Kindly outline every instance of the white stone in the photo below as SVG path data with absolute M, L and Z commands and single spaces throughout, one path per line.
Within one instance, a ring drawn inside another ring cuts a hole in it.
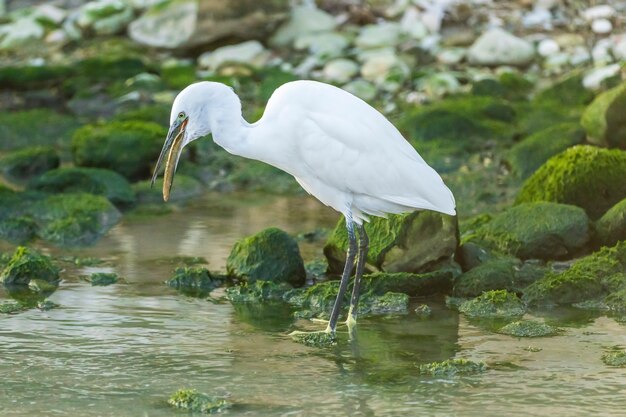
M 366 81 L 362 80 L 354 80 L 349 83 L 342 86 L 343 89 L 351 93 L 365 101 L 369 101 L 374 99 L 377 95 L 377 91 L 376 87 L 372 84 Z
M 436 1 L 434 2 L 425 4 L 425 9 L 421 15 L 421 19 L 424 24 L 428 30 L 432 33 L 437 33 L 440 31 L 442 22 L 444 17 L 447 5 L 440 1 Z
M 552 73 L 558 73 L 562 72 L 567 65 L 569 65 L 571 57 L 568 53 L 564 52 L 557 52 L 547 56 L 543 64 L 544 68 L 548 70 Z
M 355 45 L 360 48 L 367 49 L 389 46 L 395 46 L 399 41 L 401 30 L 400 24 L 393 22 L 386 22 L 386 23 L 366 25 L 362 27 L 355 41 Z
M 618 60 L 622 61 L 626 61 L 626 34 L 623 34 L 615 36 L 611 39 L 612 41 L 612 45 L 611 50 L 614 57 Z
M 34 12 L 38 20 L 43 20 L 51 23 L 54 25 L 60 25 L 63 21 L 67 15 L 66 11 L 60 8 L 53 5 L 47 4 L 43 4 L 36 7 L 35 12 Z
M 589 52 L 586 47 L 581 46 L 577 46 L 571 51 L 570 56 L 570 64 L 573 66 L 578 66 L 582 64 L 590 62 L 592 58 Z
M 395 0 L 393 4 L 387 7 L 384 11 L 385 16 L 389 18 L 394 18 L 400 16 L 409 6 L 410 0 Z
M 327 81 L 339 83 L 345 83 L 352 79 L 359 71 L 359 67 L 357 63 L 351 60 L 343 58 L 328 61 L 324 67 L 322 73 L 322 77 Z
M 591 53 L 594 64 L 598 66 L 603 66 L 613 61 L 613 57 L 611 51 L 612 44 L 610 38 L 605 38 L 599 40 L 594 46 Z
M 419 40 L 422 39 L 428 35 L 428 30 L 426 26 L 422 21 L 420 11 L 415 7 L 409 7 L 405 12 L 400 22 L 401 31 L 407 35 L 411 38 Z
M 406 78 L 409 74 L 409 67 L 397 56 L 393 50 L 386 49 L 374 54 L 370 54 L 361 67 L 361 75 L 365 80 L 370 81 L 380 86 L 384 86 L 387 90 L 395 88 L 389 82 L 392 77 L 395 80 Z M 397 82 L 392 82 L 392 84 L 397 84 Z
M 442 97 L 448 94 L 456 93 L 460 91 L 461 87 L 460 83 L 454 75 L 448 72 L 439 72 L 419 78 L 417 82 L 417 89 L 422 92 L 427 96 L 432 98 L 437 97 Z
M 452 65 L 460 63 L 465 57 L 467 52 L 467 48 L 446 48 L 438 52 L 436 56 L 438 62 L 448 65 Z
M 290 19 L 277 30 L 270 40 L 271 44 L 278 46 L 289 46 L 299 37 L 305 34 L 320 32 L 332 31 L 337 25 L 335 18 L 331 15 L 311 5 L 304 5 L 293 8 Z
M 557 53 L 560 49 L 559 44 L 555 40 L 551 39 L 545 39 L 540 41 L 537 48 L 538 54 L 543 57 L 547 57 L 550 55 Z
M 324 32 L 320 33 L 304 34 L 294 40 L 294 48 L 300 50 L 306 49 L 312 54 L 322 58 L 332 58 L 341 56 L 343 52 L 348 46 L 349 42 L 345 36 L 339 33 L 333 32 Z
M 215 71 L 225 64 L 243 64 L 258 68 L 264 66 L 269 58 L 269 53 L 258 41 L 254 40 L 234 45 L 231 45 L 218 48 L 213 51 L 201 54 L 198 58 L 198 64 L 201 69 L 206 69 L 211 71 Z
M 198 9 L 198 5 L 196 1 L 192 0 L 184 0 L 170 3 L 158 11 L 149 10 L 138 19 L 130 23 L 128 30 L 129 36 L 135 41 L 142 44 L 155 47 L 170 48 L 175 48 L 185 44 L 192 35 L 195 29 Z
M 44 29 L 40 24 L 30 17 L 26 17 L 17 20 L 12 23 L 0 26 L 0 36 L 2 39 L 0 42 L 0 49 L 13 49 L 24 46 L 33 41 L 42 39 L 44 35 Z
M 98 0 L 96 1 L 88 2 L 80 8 L 77 22 L 80 27 L 84 28 L 88 28 L 95 24 L 98 21 L 109 18 L 113 16 L 124 12 L 131 9 L 127 4 L 120 0 Z
M 522 24 L 527 28 L 542 28 L 548 30 L 552 28 L 552 15 L 549 9 L 541 7 L 534 7 L 533 10 L 525 14 L 522 19 Z
M 598 19 L 608 19 L 614 17 L 616 13 L 616 11 L 612 6 L 608 5 L 599 5 L 587 9 L 582 12 L 583 17 L 589 22 Z
M 52 31 L 46 35 L 45 39 L 45 43 L 59 45 L 63 45 L 67 44 L 70 40 L 69 36 L 68 36 L 67 32 L 62 29 L 57 29 Z
M 591 26 L 592 31 L 597 34 L 607 34 L 611 32 L 613 28 L 613 26 L 610 20 L 606 19 L 597 19 L 592 21 Z
M 535 53 L 533 45 L 527 41 L 517 37 L 499 28 L 492 28 L 480 36 L 469 49 L 468 54 L 468 59 L 471 64 L 492 66 L 503 65 L 509 65 L 522 66 L 530 64 L 533 60 Z
M 613 64 L 608 66 L 604 67 L 597 68 L 590 71 L 583 79 L 582 83 L 585 88 L 592 90 L 597 90 L 601 87 L 602 81 L 608 78 L 612 77 L 616 75 L 620 72 L 620 64 Z

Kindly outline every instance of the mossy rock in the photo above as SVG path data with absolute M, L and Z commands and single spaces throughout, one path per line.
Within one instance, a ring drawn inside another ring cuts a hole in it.
M 5 285 L 28 285 L 31 280 L 36 279 L 42 280 L 56 284 L 59 280 L 59 269 L 48 256 L 43 255 L 35 250 L 26 247 L 20 246 L 15 251 L 9 262 L 0 275 L 0 281 Z
M 340 281 L 329 281 L 318 283 L 306 288 L 299 288 L 286 292 L 283 297 L 284 301 L 298 308 L 299 310 L 307 312 L 309 316 L 316 317 L 328 317 L 336 300 L 339 288 Z M 349 302 L 349 291 L 346 292 L 343 302 L 344 308 Z
M 291 175 L 283 171 L 268 164 L 248 159 L 239 158 L 234 161 L 230 161 L 226 163 L 232 167 L 226 179 L 235 189 L 259 192 L 268 192 L 276 194 L 291 194 L 303 191 Z M 217 164 L 224 163 L 218 159 Z M 227 158 L 232 159 L 229 155 Z
M 618 367 L 622 368 L 626 367 L 626 351 L 622 350 L 613 350 L 603 354 L 601 359 L 606 365 L 614 367 Z
M 277 228 L 268 228 L 252 236 L 240 240 L 236 242 L 227 260 L 226 266 L 228 274 L 245 280 L 249 282 L 254 282 L 258 280 L 278 282 L 286 282 L 294 286 L 300 286 L 304 284 L 306 275 L 302 258 L 296 241 L 285 232 Z
M 52 147 L 40 146 L 24 148 L 11 152 L 0 158 L 0 171 L 4 177 L 11 181 L 24 182 L 45 172 L 58 167 L 60 163 L 60 159 L 56 151 Z
M 626 112 L 626 82 L 603 93 L 597 96 L 589 106 L 585 109 L 580 122 L 587 132 L 588 141 L 597 145 L 626 149 L 626 119 L 623 117 Z
M 113 121 L 102 125 L 86 125 L 76 131 L 72 139 L 72 150 L 74 162 L 77 166 L 82 166 L 111 169 L 131 180 L 136 180 L 150 177 L 151 170 L 157 159 L 168 130 L 160 125 L 150 122 L 137 121 L 133 122 Z
M 517 337 L 538 337 L 553 336 L 560 333 L 560 329 L 556 328 L 545 323 L 533 320 L 523 320 L 512 322 L 499 329 L 498 332 L 504 334 Z
M 74 75 L 64 80 L 62 87 L 64 94 L 68 96 L 81 97 L 89 96 L 104 89 L 113 94 L 117 95 L 123 91 L 124 84 L 126 80 L 136 75 L 148 71 L 141 59 L 130 57 L 113 57 L 109 55 L 104 55 L 101 53 L 99 57 L 94 57 L 81 60 L 75 63 L 73 66 Z M 103 59 L 101 56 L 108 56 Z
M 59 194 L 50 196 L 35 203 L 29 210 L 38 226 L 37 234 L 40 238 L 56 245 L 67 247 L 75 247 L 92 244 L 101 237 L 121 219 L 121 213 L 105 197 L 82 193 L 75 194 Z
M 534 99 L 534 103 L 544 103 L 549 102 L 560 106 L 571 107 L 580 107 L 588 104 L 594 99 L 594 94 L 583 86 L 583 80 L 584 74 L 577 71 L 566 75 L 538 93 Z
M 74 117 L 44 108 L 13 112 L 0 112 L 0 150 L 11 150 L 28 146 L 36 146 L 47 145 L 62 148 L 68 145 L 73 133 L 80 125 L 79 121 Z
M 606 247 L 592 254 L 579 259 L 568 269 L 562 272 L 549 272 L 542 278 L 538 280 L 525 289 L 523 298 L 527 303 L 551 305 L 580 303 L 589 300 L 601 299 L 612 293 L 617 291 L 626 286 L 626 242 L 621 242 L 610 248 Z
M 325 348 L 333 346 L 337 344 L 335 336 L 325 331 L 307 332 L 298 331 L 294 331 L 289 334 L 290 336 L 295 342 L 303 344 L 306 346 L 318 348 Z
M 457 223 L 454 217 L 430 211 L 419 211 L 411 213 L 398 215 L 389 215 L 388 219 L 376 217 L 364 226 L 369 238 L 369 250 L 367 258 L 367 263 L 382 271 L 389 272 L 425 272 L 434 270 L 450 260 L 456 250 L 457 244 Z M 324 253 L 329 263 L 330 272 L 341 272 L 346 259 L 346 253 L 348 246 L 348 237 L 344 218 L 342 218 L 331 234 L 324 248 Z
M 96 195 L 102 195 L 118 206 L 127 206 L 132 205 L 135 201 L 135 194 L 128 181 L 122 176 L 116 172 L 106 169 L 96 168 L 68 167 L 66 168 L 60 168 L 49 171 L 31 183 L 30 188 L 48 193 L 75 193 L 79 192 L 88 193 Z
M 483 362 L 476 362 L 465 359 L 458 358 L 456 359 L 450 359 L 443 361 L 419 365 L 418 370 L 420 374 L 438 377 L 451 377 L 459 375 L 469 375 L 482 373 L 486 371 L 488 366 Z
M 536 201 L 547 201 L 575 205 L 584 209 L 591 219 L 596 219 L 618 202 L 626 197 L 626 152 L 619 150 L 611 150 L 599 148 L 592 146 L 579 145 L 571 148 L 551 158 L 543 165 L 525 182 L 516 199 L 517 204 Z
M 603 301 L 603 305 L 610 310 L 621 314 L 626 313 L 626 286 L 616 291 L 611 292 Z
M 233 406 L 225 398 L 209 396 L 209 395 L 201 393 L 193 389 L 180 389 L 170 396 L 167 402 L 173 407 L 185 410 L 192 413 L 210 414 L 221 412 Z
M 514 174 L 518 177 L 524 179 L 528 177 L 533 173 L 551 157 L 575 145 L 582 144 L 585 138 L 585 134 L 581 127 L 576 123 L 562 123 L 539 131 L 529 136 L 513 146 L 505 155 L 505 159 L 510 166 Z
M 360 298 L 357 311 L 359 316 L 366 315 L 408 314 L 409 301 L 409 297 L 407 294 L 394 292 L 387 292 L 386 294 L 380 295 L 369 293 L 362 294 Z
M 11 217 L 0 219 L 0 239 L 2 239 L 15 244 L 23 244 L 33 239 L 36 235 L 37 226 L 35 220 L 28 216 L 21 216 L 17 217 Z
M 0 70 L 0 84 L 4 89 L 19 90 L 30 90 L 49 87 L 60 84 L 64 79 L 73 73 L 72 67 L 68 66 L 32 65 L 26 66 L 3 66 Z
M 512 318 L 522 316 L 525 312 L 525 306 L 515 293 L 512 293 L 505 290 L 492 290 L 484 293 L 474 299 L 463 302 L 459 307 L 460 312 L 472 318 Z
M 546 202 L 523 203 L 510 208 L 497 215 L 493 219 L 476 230 L 472 239 L 489 247 L 522 259 L 534 258 L 545 259 L 558 259 L 571 257 L 584 248 L 590 237 L 589 226 L 589 220 L 584 210 L 576 206 Z
M 170 65 L 161 67 L 160 72 L 162 79 L 169 89 L 181 90 L 198 80 L 195 67 L 192 63 L 188 65 Z
M 519 286 L 516 282 L 516 272 L 520 268 L 522 263 L 519 259 L 511 257 L 504 257 L 491 259 L 462 274 L 455 282 L 454 287 L 453 294 L 458 297 L 475 297 L 487 291 L 504 289 L 510 291 L 517 291 Z
M 202 194 L 203 190 L 202 183 L 195 178 L 182 174 L 176 174 L 173 183 L 170 193 L 169 202 L 176 202 L 188 200 L 197 197 Z M 163 187 L 163 179 L 159 178 L 152 187 L 150 180 L 140 181 L 132 185 L 132 189 L 136 194 L 138 203 L 143 204 L 163 203 L 163 197 L 162 191 Z
M 294 288 L 286 283 L 276 283 L 269 281 L 256 281 L 252 283 L 244 283 L 241 285 L 237 285 L 226 289 L 226 298 L 234 303 L 256 303 L 276 301 L 282 301 L 285 294 Z
M 607 246 L 611 246 L 622 240 L 626 240 L 626 199 L 623 199 L 608 210 L 595 224 L 595 240 L 598 245 Z
M 108 286 L 116 283 L 120 280 L 119 276 L 115 273 L 96 272 L 90 275 L 89 280 L 92 286 Z
M 13 314 L 21 312 L 29 309 L 29 307 L 18 302 L 12 301 L 7 301 L 5 302 L 0 302 L 0 314 Z
M 362 288 L 362 292 L 370 292 L 375 294 L 382 295 L 388 292 L 404 293 L 410 296 L 425 296 L 448 293 L 452 288 L 455 278 L 461 273 L 456 267 L 448 267 L 434 271 L 423 273 L 408 273 L 404 272 L 392 273 L 382 272 L 363 275 Z
M 149 105 L 145 105 L 137 108 L 128 109 L 124 108 L 120 109 L 114 117 L 114 120 L 119 121 L 141 121 L 150 122 L 162 125 L 168 123 L 170 118 L 171 106 L 164 104 L 153 104 Z
M 207 269 L 203 267 L 180 267 L 175 269 L 173 277 L 165 281 L 165 284 L 170 287 L 178 290 L 188 295 L 202 297 L 223 284 L 223 280 L 215 276 Z

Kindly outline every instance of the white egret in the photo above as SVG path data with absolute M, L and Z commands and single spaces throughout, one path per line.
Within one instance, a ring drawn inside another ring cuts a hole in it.
M 349 242 L 346 262 L 341 279 L 339 290 L 326 331 L 334 337 L 338 317 L 357 254 L 356 228 L 359 234 L 358 257 L 352 296 L 347 320 L 348 324 L 355 324 L 362 274 L 368 250 L 368 238 L 363 224 L 369 217 L 425 209 L 455 216 L 455 202 L 452 194 L 436 171 L 431 168 L 393 125 L 380 113 L 365 102 L 340 88 L 314 81 L 295 81 L 283 85 L 273 93 L 260 120 L 251 125 L 243 119 L 240 100 L 231 88 L 221 83 L 201 82 L 190 85 L 179 93 L 173 102 L 169 131 L 154 172 L 153 184 L 163 159 L 167 156 L 163 186 L 163 198 L 167 201 L 178 161 L 182 150 L 191 141 L 211 133 L 214 141 L 231 154 L 262 161 L 291 174 L 307 192 L 345 216 Z

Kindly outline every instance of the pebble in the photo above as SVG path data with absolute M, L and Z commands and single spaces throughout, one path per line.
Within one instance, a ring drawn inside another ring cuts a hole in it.
M 560 46 L 555 40 L 551 39 L 545 39 L 540 41 L 537 48 L 538 54 L 543 57 L 547 57 L 552 54 L 554 54 L 560 51 Z
M 324 67 L 322 74 L 323 78 L 328 81 L 340 83 L 345 83 L 352 79 L 359 71 L 359 67 L 357 63 L 351 60 L 343 58 L 339 58 L 328 62 Z
M 613 64 L 603 67 L 594 69 L 584 76 L 582 83 L 584 87 L 590 90 L 598 90 L 601 86 L 602 82 L 606 79 L 614 76 L 618 74 L 620 70 L 620 64 Z
M 613 28 L 613 26 L 610 20 L 606 19 L 597 19 L 592 21 L 591 26 L 592 31 L 597 34 L 607 34 L 611 32 Z
M 614 17 L 616 13 L 616 11 L 612 6 L 608 5 L 599 5 L 587 9 L 582 12 L 583 17 L 588 21 L 591 21 L 599 19 L 608 19 Z

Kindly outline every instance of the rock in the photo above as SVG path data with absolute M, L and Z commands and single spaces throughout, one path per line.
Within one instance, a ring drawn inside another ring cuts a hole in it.
M 505 159 L 508 163 L 516 176 L 523 179 L 527 178 L 531 175 L 542 165 L 553 156 L 562 152 L 575 145 L 582 144 L 585 139 L 585 133 L 578 123 L 561 123 L 539 131 L 529 136 L 516 144 L 507 151 L 505 155 Z
M 449 72 L 437 72 L 437 73 L 419 78 L 417 82 L 417 90 L 425 93 L 428 98 L 440 98 L 444 96 L 457 93 L 461 90 L 461 86 L 455 75 Z
M 135 193 L 126 179 L 118 173 L 106 169 L 96 168 L 90 168 L 69 167 L 65 168 L 60 168 L 49 171 L 32 182 L 29 187 L 34 190 L 41 191 L 48 193 L 71 193 L 82 192 L 97 195 L 102 195 L 115 204 L 122 207 L 132 205 L 135 201 Z
M 611 32 L 613 28 L 613 26 L 610 20 L 606 19 L 596 19 L 591 23 L 591 27 L 592 31 L 596 34 L 603 35 L 607 34 Z
M 67 12 L 61 8 L 48 4 L 41 4 L 35 7 L 33 12 L 34 16 L 40 23 L 44 23 L 53 26 L 59 26 L 67 16 Z
M 311 347 L 324 348 L 336 345 L 336 340 L 335 336 L 330 333 L 324 331 L 312 332 L 308 332 L 294 331 L 289 334 L 294 341 L 305 345 Z
M 309 287 L 295 289 L 284 294 L 283 300 L 299 309 L 299 315 L 309 317 L 323 317 L 328 318 L 332 309 L 338 293 L 339 281 L 334 280 L 315 284 Z M 344 309 L 349 302 L 349 294 L 346 292 L 343 305 Z
M 120 220 L 121 214 L 105 197 L 83 193 L 81 194 L 55 194 L 35 203 L 29 210 L 37 225 L 37 235 L 41 238 L 56 245 L 70 247 L 77 247 L 92 244 L 101 237 Z
M 590 90 L 599 90 L 602 86 L 605 81 L 619 75 L 621 68 L 620 64 L 614 64 L 592 69 L 583 79 L 583 86 Z
M 414 273 L 400 272 L 393 273 L 382 272 L 363 275 L 362 292 L 370 292 L 375 294 L 382 295 L 388 292 L 402 293 L 412 296 L 418 296 L 422 297 L 437 294 L 448 293 L 452 288 L 453 283 L 460 272 L 457 268 L 452 267 L 448 268 L 444 268 L 431 272 L 418 274 Z
M 410 38 L 420 40 L 424 38 L 428 35 L 428 29 L 422 20 L 422 17 L 419 10 L 415 7 L 409 7 L 405 12 L 402 17 L 400 21 L 400 28 L 403 34 L 407 34 Z
M 279 28 L 270 40 L 270 44 L 280 47 L 293 45 L 294 41 L 299 37 L 310 34 L 317 34 L 332 31 L 337 25 L 335 18 L 331 15 L 317 8 L 313 5 L 303 5 L 292 8 L 290 19 Z
M 241 278 L 251 283 L 257 280 L 279 282 L 286 282 L 295 286 L 303 286 L 306 276 L 304 265 L 296 241 L 285 232 L 276 228 L 268 228 L 252 236 L 240 240 L 236 242 L 227 260 L 227 271 L 229 275 Z
M 522 21 L 524 27 L 529 28 L 539 28 L 548 30 L 552 28 L 552 14 L 549 9 L 536 5 L 532 10 L 524 15 Z
M 175 176 L 170 195 L 169 202 L 178 202 L 187 200 L 201 195 L 204 189 L 201 182 L 194 178 L 180 173 Z M 162 189 L 163 187 L 163 179 L 159 178 L 152 187 L 150 180 L 140 181 L 132 185 L 132 189 L 136 194 L 138 203 L 143 204 L 163 203 Z
M 213 397 L 206 394 L 200 393 L 193 389 L 180 389 L 170 396 L 168 400 L 168 404 L 175 408 L 186 410 L 191 413 L 210 414 L 222 412 L 227 409 L 232 407 L 232 404 L 228 402 L 225 398 L 219 397 Z
M 153 166 L 159 155 L 167 130 L 156 123 L 135 121 L 121 122 L 113 121 L 102 125 L 86 125 L 76 131 L 72 139 L 72 151 L 74 163 L 79 166 L 105 168 L 113 170 L 123 175 L 128 179 L 135 180 L 149 177 Z
M 43 26 L 32 17 L 30 16 L 26 16 L 11 23 L 0 26 L 0 50 L 15 50 L 27 47 L 33 43 L 43 38 L 45 32 Z
M 603 300 L 602 304 L 604 308 L 622 315 L 626 312 L 626 287 L 622 287 L 621 289 L 612 292 Z
M 365 101 L 370 101 L 374 99 L 377 94 L 377 90 L 375 86 L 371 83 L 364 80 L 359 79 L 350 82 L 342 87 L 343 89 L 360 98 Z
M 133 18 L 134 16 L 132 8 L 125 2 L 120 0 L 98 0 L 88 2 L 81 7 L 76 18 L 76 24 L 84 30 L 92 31 L 98 35 L 112 35 L 123 31 Z
M 585 106 L 593 100 L 594 94 L 586 89 L 583 84 L 583 78 L 580 72 L 575 71 L 559 79 L 551 85 L 543 89 L 538 93 L 533 101 L 533 105 L 556 105 L 568 108 L 577 108 L 581 106 Z
M 458 358 L 454 359 L 451 359 L 440 362 L 434 362 L 417 366 L 420 374 L 425 375 L 441 377 L 451 377 L 459 375 L 468 375 L 482 373 L 486 371 L 488 366 L 483 362 L 475 362 L 465 359 Z
M 371 49 L 385 47 L 395 47 L 399 40 L 401 32 L 401 28 L 400 24 L 393 22 L 384 22 L 386 23 L 372 24 L 361 27 L 358 35 L 354 42 L 356 46 L 363 49 Z
M 421 304 L 416 307 L 414 311 L 417 316 L 421 318 L 426 318 L 432 316 L 432 309 L 426 304 Z
M 312 57 L 318 58 L 323 61 L 327 59 L 341 57 L 344 51 L 349 45 L 348 39 L 342 34 L 334 32 L 323 32 L 319 33 L 305 34 L 300 36 L 294 40 L 294 48 L 300 50 L 308 50 Z
M 37 227 L 34 220 L 28 216 L 20 216 L 18 217 L 11 217 L 0 220 L 0 238 L 16 244 L 23 244 L 29 241 L 35 237 Z
M 366 81 L 370 81 L 379 86 L 389 85 L 398 87 L 400 82 L 406 78 L 409 74 L 409 69 L 406 63 L 400 59 L 392 49 L 380 49 L 362 56 L 363 62 L 361 69 L 361 75 Z
M 38 146 L 36 147 L 27 147 L 7 154 L 0 159 L 0 171 L 4 177 L 11 181 L 22 182 L 37 176 L 51 169 L 58 168 L 60 161 L 57 152 L 51 147 Z
M 467 52 L 465 48 L 447 48 L 439 51 L 436 56 L 438 62 L 445 65 L 455 65 L 460 63 L 465 59 Z
M 117 283 L 119 279 L 118 275 L 114 273 L 110 273 L 98 272 L 99 273 L 94 273 L 90 276 L 89 280 L 92 286 L 106 286 L 111 285 Z
M 616 11 L 612 6 L 604 4 L 605 5 L 600 5 L 588 8 L 582 11 L 582 16 L 589 22 L 599 19 L 608 19 L 614 17 L 616 13 Z
M 46 294 L 46 297 L 55 292 L 58 286 L 58 282 L 54 281 L 50 282 L 42 279 L 35 279 L 30 280 L 28 284 L 28 289 L 33 292 L 38 293 Z
M 457 244 L 457 227 L 456 218 L 431 211 L 419 211 L 413 213 L 398 215 L 390 215 L 388 219 L 380 218 L 372 218 L 371 222 L 365 224 L 365 229 L 369 237 L 370 242 L 367 263 L 382 271 L 389 272 L 419 272 L 432 271 L 442 264 L 449 262 L 456 250 Z M 330 236 L 324 248 L 324 253 L 329 262 L 329 268 L 331 272 L 340 272 L 345 262 L 348 243 L 345 221 L 342 217 Z
M 470 48 L 468 52 L 468 59 L 470 64 L 477 65 L 497 66 L 501 65 L 524 66 L 529 64 L 533 61 L 535 52 L 532 44 L 509 33 L 499 28 L 492 28 L 479 37 Z
M 26 247 L 20 246 L 16 250 L 6 266 L 0 275 L 0 281 L 5 285 L 28 285 L 32 279 L 38 279 L 57 284 L 59 280 L 59 268 L 53 264 L 51 259 L 47 256 L 41 254 L 35 250 Z
M 341 83 L 345 83 L 351 80 L 359 71 L 359 67 L 354 61 L 343 58 L 339 58 L 327 62 L 323 69 L 322 75 L 325 80 L 329 82 Z
M 401 293 L 388 292 L 383 295 L 374 295 L 369 293 L 363 294 L 359 301 L 358 310 L 358 316 L 369 315 L 403 314 L 408 314 L 409 297 L 407 294 Z
M 626 196 L 626 184 L 623 180 L 626 174 L 626 152 L 619 150 L 610 150 L 589 146 L 577 145 L 551 158 L 534 173 L 523 185 L 516 199 L 516 204 L 538 201 L 548 201 L 575 205 L 584 209 L 591 219 L 597 219 L 607 210 Z
M 544 323 L 532 320 L 524 320 L 512 322 L 499 329 L 498 332 L 504 334 L 517 337 L 538 337 L 553 336 L 561 333 L 560 329 L 556 328 Z
M 585 110 L 581 119 L 581 123 L 587 132 L 589 142 L 602 146 L 626 148 L 626 121 L 623 120 L 622 116 L 626 110 L 626 82 L 597 96 L 589 106 Z
M 455 282 L 453 293 L 455 297 L 476 297 L 484 292 L 492 290 L 499 290 L 518 291 L 520 286 L 516 279 L 517 270 L 521 267 L 521 261 L 515 258 L 509 257 L 491 259 L 462 274 Z
M 606 365 L 614 367 L 618 367 L 622 368 L 626 367 L 626 351 L 622 350 L 615 350 L 613 351 L 607 352 L 602 355 L 602 360 Z
M 210 292 L 221 285 L 223 281 L 209 272 L 205 267 L 180 267 L 175 269 L 173 277 L 165 281 L 165 284 L 170 287 L 178 290 L 188 295 L 200 297 L 204 297 Z
M 525 309 L 524 305 L 517 295 L 504 290 L 499 290 L 495 291 L 489 291 L 471 300 L 463 302 L 459 307 L 460 312 L 472 318 L 509 318 L 520 317 L 525 313 Z
M 198 64 L 200 68 L 215 72 L 225 65 L 234 64 L 241 64 L 248 65 L 254 68 L 261 68 L 265 66 L 270 56 L 269 52 L 265 49 L 261 43 L 255 40 L 251 40 L 239 44 L 220 47 L 212 51 L 201 54 L 198 58 Z
M 263 281 L 259 280 L 251 283 L 244 283 L 241 285 L 237 285 L 226 289 L 226 298 L 233 303 L 256 303 L 278 301 L 282 301 L 285 294 L 293 289 L 289 284 L 283 283 L 276 283 L 269 281 Z
M 596 234 L 595 239 L 598 245 L 607 246 L 613 246 L 619 241 L 626 240 L 626 199 L 623 199 L 612 207 L 596 222 L 595 227 Z
M 557 53 L 560 51 L 560 46 L 555 40 L 547 38 L 538 43 L 537 51 L 539 55 L 545 58 Z

